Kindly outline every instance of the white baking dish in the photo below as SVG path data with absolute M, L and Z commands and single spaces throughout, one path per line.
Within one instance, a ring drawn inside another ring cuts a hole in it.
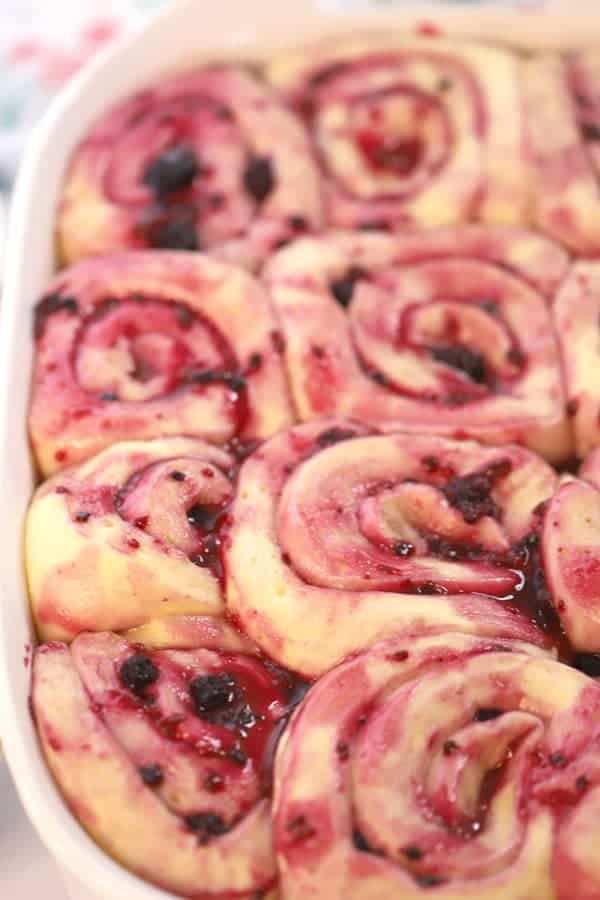
M 600 41 L 600 11 L 597 0 L 578 0 L 576 14 L 568 0 L 520 0 L 521 12 L 502 0 L 483 1 L 476 11 L 471 3 L 410 4 L 399 0 L 217 0 L 182 0 L 151 22 L 143 32 L 115 43 L 70 84 L 51 109 L 29 146 L 14 200 L 8 246 L 0 332 L 0 532 L 2 541 L 0 595 L 0 731 L 5 753 L 26 810 L 47 846 L 64 869 L 74 898 L 110 898 L 114 900 L 151 900 L 170 896 L 129 874 L 97 849 L 65 807 L 43 763 L 28 707 L 30 667 L 25 664 L 32 639 L 21 560 L 22 524 L 33 481 L 25 429 L 31 362 L 30 311 L 54 267 L 53 224 L 62 175 L 73 147 L 104 108 L 165 71 L 214 58 L 259 57 L 290 42 L 299 43 L 326 33 L 381 27 L 387 31 L 426 22 L 439 23 L 445 31 L 506 40 L 524 46 L 566 46 Z

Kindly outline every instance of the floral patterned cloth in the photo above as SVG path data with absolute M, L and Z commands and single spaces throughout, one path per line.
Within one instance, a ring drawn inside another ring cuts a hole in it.
M 0 7 L 0 191 L 9 191 L 28 134 L 53 95 L 62 85 L 94 52 L 117 34 L 134 27 L 170 0 L 57 0 L 42 4 L 37 0 L 1 0 Z

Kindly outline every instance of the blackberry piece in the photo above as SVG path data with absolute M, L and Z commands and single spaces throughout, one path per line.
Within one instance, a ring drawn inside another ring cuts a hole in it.
M 269 157 L 264 157 L 252 155 L 248 159 L 243 175 L 243 182 L 246 192 L 259 204 L 263 203 L 273 190 L 276 182 L 272 161 Z
M 189 691 L 195 711 L 202 719 L 208 714 L 217 712 L 234 703 L 238 698 L 238 689 L 236 680 L 228 672 L 217 675 L 210 675 L 200 676 L 192 680 L 189 685 Z
M 191 147 L 183 145 L 176 145 L 166 150 L 154 159 L 146 166 L 141 181 L 159 197 L 190 186 L 195 177 L 199 174 L 200 168 L 194 151 Z
M 134 653 L 124 661 L 119 670 L 119 679 L 124 686 L 137 695 L 142 695 L 146 689 L 157 681 L 159 677 L 159 670 L 149 657 L 143 653 Z

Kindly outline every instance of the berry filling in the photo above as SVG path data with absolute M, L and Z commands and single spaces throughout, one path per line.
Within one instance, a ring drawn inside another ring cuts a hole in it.
M 211 321 L 180 303 L 136 294 L 128 297 L 106 299 L 80 325 L 75 337 L 74 364 L 78 385 L 85 392 L 87 403 L 107 404 L 120 402 L 134 404 L 170 398 L 175 402 L 183 402 L 183 393 L 196 395 L 220 388 L 222 394 L 222 407 L 224 414 L 232 419 L 236 433 L 246 425 L 250 414 L 247 392 L 247 378 L 242 374 L 233 350 L 225 337 Z M 53 312 L 63 310 L 72 311 L 70 306 L 53 302 Z M 81 416 L 89 414 L 83 404 L 72 415 Z M 207 402 L 214 403 L 209 396 Z
M 381 896 L 392 894 L 407 875 L 420 888 L 474 886 L 492 881 L 501 894 L 514 894 L 524 869 L 538 866 L 540 847 L 545 846 L 542 871 L 549 887 L 560 879 L 560 866 L 553 861 L 580 850 L 581 832 L 571 832 L 571 824 L 594 815 L 593 801 L 584 805 L 599 777 L 597 712 L 600 707 L 600 692 L 595 684 L 518 642 L 498 641 L 449 633 L 412 638 L 410 654 L 396 638 L 385 640 L 335 667 L 316 684 L 295 717 L 293 731 L 279 751 L 275 808 L 275 844 L 289 882 L 302 876 L 304 887 L 310 891 L 324 872 L 329 876 L 331 847 L 341 848 L 335 884 L 346 884 L 351 876 L 363 883 L 377 879 Z M 316 790 L 306 794 L 296 789 L 314 768 L 314 732 L 319 732 L 321 753 L 332 762 L 323 771 Z M 570 890 L 574 870 L 568 867 Z M 560 680 L 565 690 L 552 690 Z M 581 885 L 590 883 L 585 872 Z
M 432 453 L 419 453 L 410 447 L 410 456 L 396 466 L 391 462 L 379 471 L 372 461 L 368 478 L 338 457 L 335 478 L 325 478 L 328 467 L 319 463 L 319 453 L 333 451 L 338 443 L 358 437 L 355 431 L 336 426 L 317 433 L 305 459 L 316 453 L 314 477 L 309 460 L 302 465 L 302 492 L 289 494 L 279 513 L 279 539 L 284 559 L 308 582 L 342 589 L 377 590 L 435 595 L 447 593 L 480 592 L 508 600 L 521 590 L 524 576 L 519 572 L 524 552 L 519 539 L 504 530 L 503 520 L 508 480 L 524 461 L 496 451 L 482 451 L 488 462 L 477 452 L 469 464 L 461 451 L 442 459 Z M 438 561 L 456 563 L 455 569 L 445 564 L 438 566 Z M 407 452 L 400 438 L 399 454 Z M 544 470 L 544 478 L 552 478 L 552 472 Z M 422 445 L 432 446 L 426 438 Z
M 423 142 L 418 138 L 412 138 L 402 139 L 379 134 L 371 130 L 362 130 L 356 136 L 356 142 L 368 165 L 374 170 L 384 170 L 401 177 L 405 177 L 413 173 L 417 168 L 424 154 Z
M 268 129 L 276 112 L 282 113 L 282 143 L 293 145 L 289 152 L 301 152 L 293 142 L 296 126 L 295 120 L 286 124 L 285 113 L 266 92 L 260 81 L 241 71 L 213 68 L 174 80 L 166 91 L 147 90 L 130 99 L 103 124 L 111 139 L 102 131 L 82 147 L 81 153 L 92 160 L 91 168 L 99 173 L 101 193 L 128 223 L 127 239 L 130 246 L 189 251 L 210 250 L 229 244 L 235 245 L 247 238 L 252 244 L 252 228 L 261 214 L 261 207 L 277 188 L 276 160 L 253 149 L 262 143 L 262 129 Z M 288 217 L 297 219 L 293 225 L 284 214 L 278 232 L 305 230 L 304 216 L 292 208 Z
M 507 279 L 506 275 L 488 265 L 450 259 L 399 266 L 350 266 L 327 282 L 331 296 L 348 314 L 347 349 L 343 340 L 335 340 L 331 348 L 319 344 L 318 366 L 308 356 L 316 357 L 314 344 L 305 339 L 307 380 L 301 384 L 316 412 L 329 409 L 321 399 L 331 393 L 330 406 L 334 410 L 339 391 L 350 393 L 354 383 L 346 382 L 336 358 L 350 352 L 355 356 L 363 373 L 388 390 L 392 396 L 369 396 L 365 385 L 356 384 L 356 419 L 369 421 L 376 409 L 387 423 L 386 408 L 397 402 L 393 395 L 428 404 L 446 405 L 450 410 L 472 403 L 490 402 L 513 393 L 528 373 L 529 359 L 517 335 L 515 315 L 528 301 L 540 318 L 539 327 L 551 335 L 550 323 L 543 298 Z M 406 418 L 398 411 L 398 429 Z M 482 284 L 490 298 L 482 300 Z M 357 249 L 348 247 L 349 258 Z
M 250 653 L 219 650 L 217 645 L 246 642 L 221 620 L 178 618 L 173 625 L 174 642 L 198 642 L 196 649 L 157 649 L 145 644 L 132 644 L 114 632 L 82 633 L 70 645 L 47 643 L 37 653 L 32 700 L 41 737 L 50 739 L 58 780 L 99 843 L 101 833 L 123 842 L 119 858 L 137 871 L 128 851 L 127 836 L 137 821 L 143 845 L 159 855 L 166 847 L 198 867 L 209 872 L 213 862 L 219 863 L 220 853 L 233 854 L 248 866 L 248 890 L 239 891 L 239 880 L 230 885 L 235 895 L 251 897 L 274 879 L 269 812 L 275 750 L 290 717 L 306 686 L 289 673 Z M 64 749 L 72 755 L 77 747 L 76 779 L 65 784 Z M 211 896 L 230 896 L 227 873 L 215 889 L 215 875 L 210 875 Z M 214 854 L 196 856 L 196 846 L 210 848 L 227 835 L 227 843 Z M 162 887 L 163 862 L 153 879 Z M 186 895 L 198 894 L 190 880 Z M 181 882 L 173 880 L 173 890 L 181 893 Z M 49 702 L 51 696 L 63 700 L 60 704 Z M 119 838 L 124 821 L 130 824 Z M 202 646 L 207 637 L 211 648 Z
M 233 354 L 225 340 L 209 321 L 194 313 L 192 323 L 181 324 L 181 308 L 161 299 L 151 299 L 139 295 L 119 300 L 108 299 L 82 325 L 76 352 L 76 365 L 79 383 L 87 392 L 99 394 L 108 390 L 120 400 L 133 402 L 153 399 L 176 390 L 188 382 L 188 372 L 202 360 L 206 370 L 232 366 Z
M 143 783 L 157 793 L 166 804 L 183 817 L 186 828 L 196 833 L 201 844 L 227 832 L 263 794 L 270 792 L 275 749 L 290 715 L 307 688 L 295 677 L 273 665 L 242 654 L 227 654 L 217 650 L 157 651 L 129 645 L 112 635 L 83 635 L 75 643 L 80 671 L 104 721 L 131 757 Z M 114 677 L 106 666 L 104 642 L 114 660 Z
M 379 67 L 389 80 L 388 68 L 393 71 L 394 61 L 386 57 L 355 60 L 351 68 L 344 64 L 324 70 L 312 83 L 313 95 L 303 110 L 317 140 L 320 160 L 339 204 L 350 208 L 353 201 L 362 210 L 371 202 L 382 215 L 378 227 L 401 220 L 401 201 L 409 200 L 441 172 L 450 160 L 453 147 L 453 127 L 443 96 L 406 83 L 383 81 L 381 88 L 360 89 L 361 78 L 376 77 Z M 345 153 L 338 152 L 340 145 L 344 146 Z M 340 125 L 340 109 L 344 114 Z
M 288 465 L 285 474 L 286 486 L 278 505 L 277 518 L 278 545 L 283 563 L 311 586 L 348 592 L 379 591 L 428 596 L 479 594 L 497 601 L 510 614 L 518 611 L 525 627 L 538 629 L 556 646 L 561 659 L 569 662 L 574 654 L 555 609 L 540 551 L 539 533 L 546 516 L 546 501 L 557 487 L 556 473 L 536 456 L 515 447 L 485 449 L 476 445 L 423 437 L 382 437 L 363 435 L 338 425 L 313 433 L 312 443 L 305 443 L 298 468 Z M 338 443 L 354 438 L 346 453 L 336 451 Z
M 228 522 L 228 510 L 233 494 L 232 473 L 206 460 L 183 457 L 156 462 L 136 472 L 119 491 L 113 502 L 121 518 L 138 528 L 166 549 L 176 548 L 186 554 L 194 564 L 202 568 L 209 568 L 219 580 L 223 577 L 221 558 L 222 531 Z

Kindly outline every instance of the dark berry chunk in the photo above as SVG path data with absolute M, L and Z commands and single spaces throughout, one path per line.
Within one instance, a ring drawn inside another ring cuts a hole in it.
M 486 515 L 497 519 L 499 513 L 498 507 L 490 493 L 497 481 L 509 474 L 511 467 L 510 460 L 500 460 L 484 470 L 464 476 L 457 476 L 448 480 L 443 492 L 450 505 L 459 511 L 467 524 L 474 524 Z
M 553 752 L 550 756 L 549 760 L 551 765 L 556 768 L 562 768 L 566 766 L 566 760 L 562 753 L 558 752 Z
M 513 347 L 509 349 L 506 355 L 506 358 L 509 363 L 518 367 L 522 367 L 524 365 L 525 359 L 523 352 L 517 347 Z
M 190 559 L 191 562 L 198 567 L 203 568 L 209 568 L 212 564 L 212 558 L 210 554 L 205 552 L 201 552 L 191 556 Z
M 217 577 L 221 577 L 223 572 L 219 554 L 221 543 L 218 537 L 213 534 L 209 534 L 203 539 L 200 552 L 190 557 L 192 563 L 197 566 L 203 568 L 211 568 L 213 572 Z
M 338 443 L 352 438 L 356 436 L 356 434 L 353 430 L 336 427 L 333 427 L 320 433 L 317 438 L 317 443 L 319 447 L 324 448 L 332 446 Z
M 220 792 L 224 787 L 225 781 L 222 775 L 215 772 L 210 772 L 206 774 L 203 784 L 206 790 L 212 793 Z
M 186 376 L 188 382 L 199 385 L 207 385 L 216 383 L 220 380 L 221 376 L 216 370 L 206 369 L 205 370 L 189 371 Z
M 459 745 L 455 741 L 451 740 L 446 740 L 443 746 L 443 752 L 445 756 L 450 756 L 454 754 L 459 749 Z
M 428 550 L 431 555 L 445 559 L 456 560 L 461 556 L 468 558 L 474 555 L 474 548 L 467 548 L 459 550 L 457 546 L 440 538 L 430 538 L 428 542 Z
M 164 775 L 161 766 L 157 764 L 141 767 L 137 770 L 145 785 L 152 787 L 157 787 L 164 781 Z
M 343 62 L 326 65 L 310 78 L 310 85 L 315 88 L 324 86 L 329 81 L 342 74 L 346 70 L 348 63 Z
M 199 843 L 204 844 L 208 843 L 211 837 L 219 836 L 224 834 L 228 831 L 228 827 L 222 817 L 215 813 L 207 812 L 190 814 L 185 817 L 185 823 L 190 830 L 197 834 Z
M 443 884 L 443 880 L 436 876 L 428 874 L 423 874 L 421 875 L 417 875 L 415 879 L 418 885 L 425 888 L 429 888 L 439 886 Z
M 99 395 L 99 400 L 103 402 L 114 402 L 118 400 L 118 395 L 114 392 L 105 392 Z
M 439 471 L 441 464 L 439 459 L 434 456 L 430 455 L 422 458 L 421 462 L 423 466 L 428 472 L 433 473 Z
M 56 292 L 46 295 L 36 306 L 34 312 L 34 337 L 39 338 L 43 333 L 47 319 L 52 315 L 59 312 L 66 312 L 72 315 L 76 315 L 80 309 L 77 300 L 73 297 Z
M 280 354 L 283 354 L 285 350 L 285 339 L 282 333 L 277 330 L 273 330 L 270 334 L 272 344 L 275 351 Z
M 230 759 L 238 765 L 244 767 L 247 761 L 247 755 L 243 752 L 239 746 L 235 746 L 229 751 L 228 756 Z
M 174 311 L 177 322 L 180 327 L 187 330 L 193 325 L 194 319 L 194 315 L 190 309 L 183 303 L 179 303 L 175 305 Z
M 573 667 L 593 678 L 597 678 L 600 677 L 600 654 L 579 653 L 575 655 L 573 662 Z
M 109 296 L 102 300 L 98 307 L 98 315 L 106 315 L 119 309 L 122 300 Z M 144 298 L 143 295 L 136 295 L 133 299 L 137 302 L 143 302 Z
M 461 372 L 469 377 L 474 383 L 483 384 L 487 379 L 487 368 L 485 358 L 482 354 L 465 346 L 458 345 L 454 346 L 438 346 L 430 347 L 429 351 L 435 360 Z
M 376 157 L 376 162 L 380 168 L 389 170 L 398 175 L 408 175 L 417 167 L 422 157 L 423 151 L 423 147 L 421 142 L 417 140 L 409 141 L 398 141 L 395 146 L 383 147 Z
M 209 208 L 213 211 L 217 211 L 221 209 L 225 206 L 226 200 L 225 196 L 223 194 L 215 192 L 208 195 L 206 199 L 206 203 Z
M 205 531 L 210 531 L 214 529 L 217 522 L 222 513 L 222 508 L 209 505 L 205 505 L 197 503 L 190 507 L 187 511 L 187 521 L 192 527 L 199 528 Z
M 423 852 L 418 846 L 414 845 L 407 845 L 402 851 L 406 858 L 412 861 L 420 861 L 423 857 Z
M 388 228 L 388 222 L 384 219 L 380 219 L 378 220 L 370 220 L 364 221 L 358 224 L 358 230 L 367 232 L 374 231 L 386 231 Z
M 447 593 L 447 590 L 442 586 L 429 581 L 424 583 L 417 588 L 417 593 L 423 595 L 438 595 Z
M 530 605 L 529 613 L 537 625 L 544 630 L 556 633 L 560 631 L 557 614 L 552 604 L 552 597 L 546 581 L 545 572 L 541 563 L 539 549 L 532 555 L 532 561 L 529 568 L 528 596 L 526 598 Z
M 235 723 L 240 732 L 242 733 L 252 728 L 256 724 L 257 718 L 250 706 L 244 704 L 235 717 Z
M 345 308 L 349 305 L 353 295 L 355 287 L 358 281 L 366 275 L 365 271 L 357 266 L 351 268 L 339 279 L 333 281 L 330 285 L 331 292 L 338 303 Z
M 445 397 L 446 403 L 449 407 L 461 407 L 473 401 L 473 395 L 464 391 L 452 391 Z
M 291 229 L 292 229 L 296 232 L 301 232 L 306 231 L 308 227 L 308 223 L 305 217 L 300 215 L 292 215 L 288 217 L 288 223 Z
M 184 473 L 178 470 L 173 470 L 170 474 L 170 478 L 175 481 L 180 482 L 184 482 L 185 478 L 186 477 Z
M 356 827 L 353 830 L 352 838 L 355 848 L 361 852 L 374 854 L 378 856 L 383 855 L 382 851 L 371 846 L 366 839 L 363 833 Z
M 248 160 L 244 171 L 243 178 L 244 187 L 249 195 L 260 205 L 271 193 L 275 186 L 275 178 L 272 161 L 269 157 L 263 157 L 251 155 Z
M 196 227 L 196 207 L 192 204 L 177 204 L 166 207 L 155 207 L 143 210 L 135 229 L 138 235 L 148 246 L 159 249 L 192 250 L 200 250 Z
M 298 815 L 287 822 L 287 830 L 294 840 L 298 842 L 306 840 L 316 834 L 316 831 L 305 815 Z
M 577 777 L 575 784 L 577 791 L 581 792 L 585 791 L 589 784 L 589 780 L 586 775 L 581 775 Z
M 173 219 L 165 222 L 157 231 L 152 246 L 161 249 L 168 249 L 190 251 L 197 251 L 199 247 L 196 231 L 195 223 L 189 220 L 179 219 Z
M 88 521 L 90 517 L 90 513 L 85 511 L 78 511 L 75 515 L 76 520 L 83 523 Z
M 244 377 L 237 373 L 223 373 L 223 383 L 233 391 L 238 393 L 246 388 L 246 381 Z
M 475 713 L 473 718 L 477 722 L 486 722 L 494 720 L 498 718 L 503 714 L 502 710 L 494 708 L 479 708 Z
M 233 391 L 238 393 L 245 389 L 246 385 L 246 381 L 243 376 L 235 372 L 220 372 L 215 370 L 207 369 L 208 370 L 190 371 L 186 374 L 186 380 L 190 383 L 204 386 L 221 383 L 225 385 Z
M 414 545 L 408 542 L 400 542 L 395 544 L 393 550 L 394 554 L 402 558 L 410 557 L 415 554 L 415 549 Z
M 190 682 L 189 689 L 195 712 L 202 718 L 209 714 L 219 711 L 232 704 L 238 699 L 239 695 L 237 684 L 233 676 L 227 673 L 216 675 L 199 676 Z
M 254 372 L 259 370 L 262 364 L 263 358 L 261 353 L 256 352 L 251 354 L 248 363 L 248 367 L 250 371 Z
M 384 136 L 376 131 L 365 129 L 356 134 L 356 143 L 363 156 L 366 163 L 373 169 L 386 171 L 404 178 L 415 170 L 422 159 L 424 147 L 422 140 L 415 138 L 401 138 L 393 139 L 388 135 Z
M 122 684 L 134 693 L 140 695 L 150 686 L 158 680 L 159 676 L 159 670 L 149 657 L 142 653 L 134 653 L 126 659 L 119 669 L 119 677 Z
M 499 306 L 497 302 L 493 300 L 484 300 L 479 303 L 480 308 L 489 315 L 493 317 L 498 316 L 499 310 Z
M 352 837 L 353 843 L 356 849 L 362 852 L 371 852 L 371 848 L 363 834 L 358 828 L 354 828 Z
M 188 187 L 199 172 L 198 162 L 194 151 L 191 147 L 183 145 L 176 145 L 166 150 L 148 164 L 144 171 L 142 180 L 145 185 L 150 188 L 160 197 L 172 192 Z
M 600 141 L 600 125 L 591 122 L 587 122 L 582 124 L 581 129 L 582 134 L 585 139 L 593 142 Z
M 369 373 L 369 377 L 376 383 L 382 386 L 386 386 L 388 383 L 386 376 L 382 373 L 378 371 L 373 371 Z

